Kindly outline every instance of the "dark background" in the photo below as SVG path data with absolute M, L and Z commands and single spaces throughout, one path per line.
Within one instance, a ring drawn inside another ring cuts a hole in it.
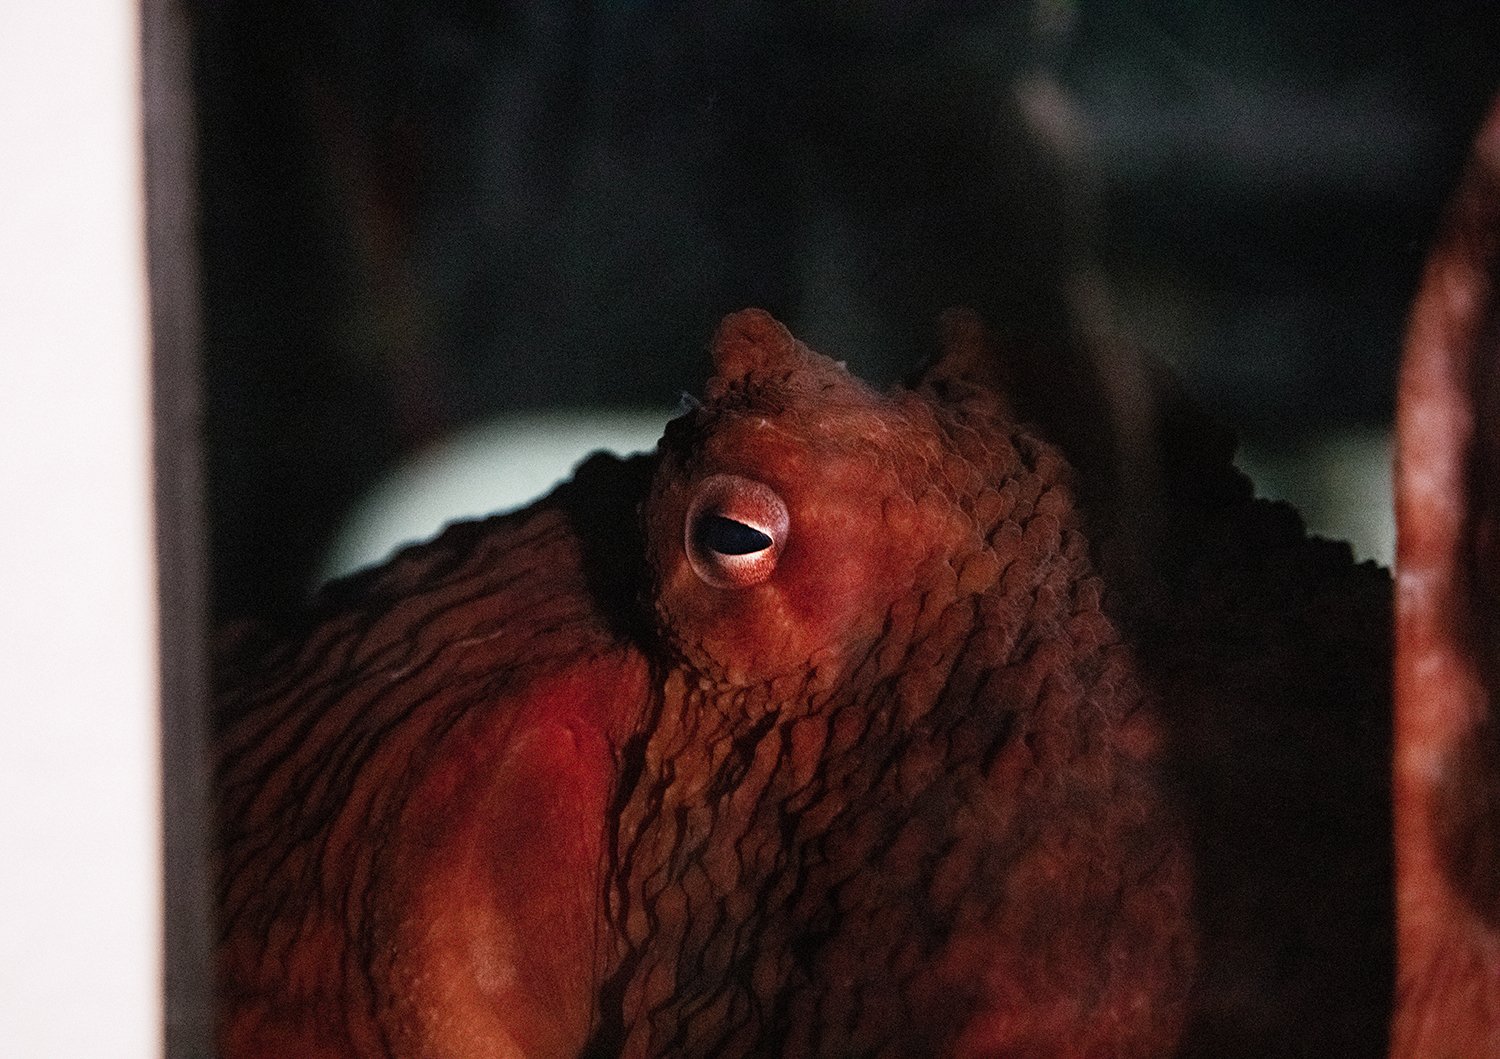
M 1291 445 L 1324 431 L 1388 423 L 1401 326 L 1424 250 L 1470 134 L 1500 75 L 1500 4 L 1388 0 L 1256 0 L 1234 3 L 1034 0 L 1013 3 L 771 2 L 320 0 L 205 0 L 189 8 L 199 141 L 205 410 L 213 611 L 217 619 L 272 616 L 298 600 L 346 508 L 395 459 L 490 414 L 555 406 L 668 407 L 705 376 L 705 343 L 720 314 L 753 303 L 772 309 L 810 342 L 877 382 L 893 380 L 928 352 L 933 316 L 950 303 L 978 305 L 1012 344 L 1063 349 L 1083 330 L 1115 329 L 1166 356 L 1205 405 L 1261 446 Z

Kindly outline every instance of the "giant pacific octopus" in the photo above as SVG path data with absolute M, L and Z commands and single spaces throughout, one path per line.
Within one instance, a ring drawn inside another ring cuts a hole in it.
M 644 458 L 591 457 L 568 483 L 524 511 L 458 526 L 320 594 L 297 638 L 224 666 L 219 993 L 224 1057 L 733 1056 L 1384 1056 L 1395 985 L 1391 833 L 1390 580 L 1340 545 L 1308 537 L 1291 509 L 1258 499 L 1230 462 L 1232 444 L 1165 389 L 1157 405 L 1157 476 L 1147 504 L 1132 502 L 1086 445 L 1056 444 L 1013 412 L 1001 349 L 971 312 L 944 318 L 941 356 L 907 386 L 879 393 L 754 309 L 721 324 L 707 392 Z M 1461 1023 L 1459 1056 L 1495 1055 L 1495 866 L 1491 791 L 1495 743 L 1480 701 L 1397 789 L 1403 871 L 1397 1046 L 1422 1057 Z M 1438 312 L 1471 346 L 1486 334 L 1494 235 L 1445 242 L 1412 342 L 1433 344 L 1420 322 Z M 1431 711 L 1442 661 L 1469 649 L 1414 627 L 1404 612 L 1401 634 L 1439 658 L 1401 685 L 1408 715 Z M 1425 788 L 1445 750 L 1462 743 L 1470 786 Z M 1407 390 L 1448 370 L 1444 351 L 1409 356 Z M 1493 179 L 1500 135 L 1492 129 L 1469 185 Z M 1409 499 L 1403 511 L 1403 562 L 1423 516 Z M 1485 550 L 1493 556 L 1493 520 L 1474 519 Z M 1430 729 L 1403 714 L 1402 739 Z M 1479 291 L 1459 298 L 1455 268 Z

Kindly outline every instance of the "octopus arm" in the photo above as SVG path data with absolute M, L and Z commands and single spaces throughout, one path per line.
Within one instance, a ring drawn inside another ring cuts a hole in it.
M 1500 478 L 1495 285 L 1500 273 L 1500 109 L 1494 110 L 1481 131 L 1427 267 L 1409 325 L 1398 398 L 1396 632 L 1394 789 L 1397 915 L 1397 995 L 1391 1055 L 1473 1057 L 1500 1054 L 1500 740 L 1492 703 L 1500 681 L 1495 644 L 1500 616 Z

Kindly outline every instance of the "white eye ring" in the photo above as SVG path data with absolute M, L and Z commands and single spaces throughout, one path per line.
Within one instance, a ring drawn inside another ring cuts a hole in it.
M 694 571 L 705 583 L 718 588 L 743 588 L 763 582 L 771 576 L 788 537 L 789 519 L 786 505 L 772 489 L 761 483 L 735 475 L 713 475 L 701 482 L 686 515 L 684 531 L 685 552 Z

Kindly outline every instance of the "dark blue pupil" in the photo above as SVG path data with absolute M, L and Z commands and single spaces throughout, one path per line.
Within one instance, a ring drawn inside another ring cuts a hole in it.
M 709 514 L 700 518 L 696 530 L 697 543 L 703 548 L 724 555 L 744 555 L 761 551 L 773 544 L 770 536 L 744 523 L 718 515 Z

